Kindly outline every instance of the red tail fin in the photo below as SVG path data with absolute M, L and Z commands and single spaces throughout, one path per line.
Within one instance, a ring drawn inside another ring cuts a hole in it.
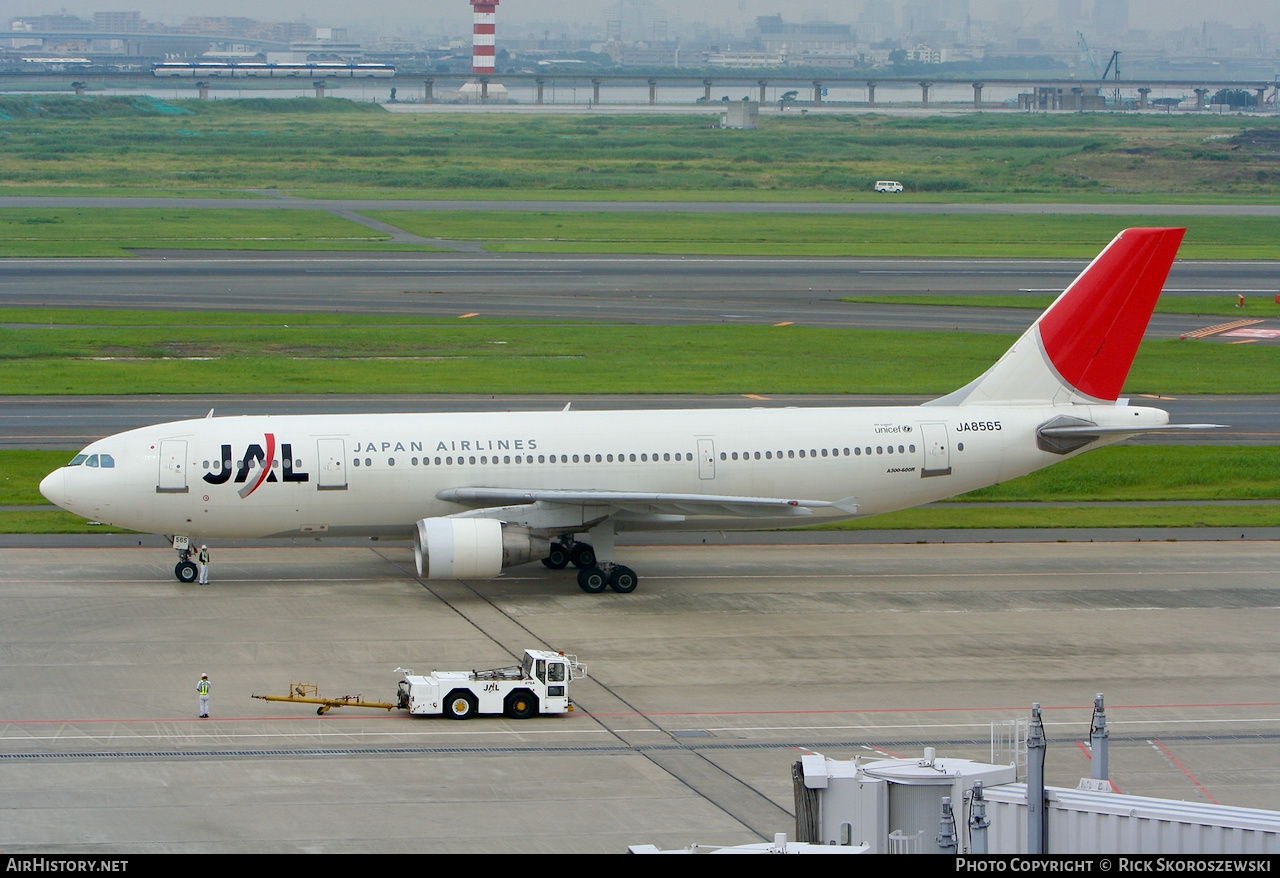
M 1101 400 L 1117 399 L 1186 229 L 1137 228 L 1123 231 L 1066 290 L 1038 322 L 1042 347 L 1061 377 L 1080 393 Z
M 937 405 L 962 405 L 1048 402 L 1058 404 L 1115 401 L 1120 392 L 1186 229 L 1138 229 L 1123 230 L 998 361 L 970 384 L 929 404 Z

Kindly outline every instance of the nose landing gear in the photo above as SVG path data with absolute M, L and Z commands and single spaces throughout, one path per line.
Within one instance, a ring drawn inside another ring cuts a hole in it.
M 180 551 L 180 560 L 176 565 L 174 570 L 176 578 L 183 583 L 191 583 L 195 582 L 198 576 L 198 568 L 195 562 L 190 560 L 190 549 Z
M 174 569 L 175 576 L 181 583 L 192 583 L 197 581 L 199 573 L 198 565 L 192 559 L 192 551 L 189 536 L 175 535 L 172 539 L 172 545 L 179 555 L 179 560 Z

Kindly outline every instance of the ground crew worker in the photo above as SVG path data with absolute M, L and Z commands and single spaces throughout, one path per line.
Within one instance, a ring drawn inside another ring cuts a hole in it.
M 199 682 L 197 686 L 197 691 L 199 694 L 199 718 L 209 718 L 209 705 L 211 685 L 207 674 L 202 674 Z
M 199 584 L 208 584 L 209 569 L 210 561 L 210 554 L 206 545 L 201 545 L 198 555 L 199 577 Z

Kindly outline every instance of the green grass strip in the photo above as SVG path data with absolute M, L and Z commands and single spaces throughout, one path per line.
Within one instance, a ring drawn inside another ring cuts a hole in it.
M 1274 234 L 1274 217 L 1241 217 L 1054 215 L 876 215 L 685 213 L 650 214 L 619 213 L 435 211 L 427 212 L 367 211 L 366 215 L 422 236 L 484 241 L 490 250 L 509 252 L 627 253 L 726 255 L 1057 258 L 1092 258 L 1123 228 L 1143 226 L 1186 226 L 1188 231 L 1178 255 L 1183 259 L 1280 259 L 1280 242 Z
M 1280 482 L 1267 475 L 1280 471 L 1280 446 L 1230 446 L 1134 445 L 1104 447 L 1009 482 L 971 492 L 956 500 L 973 501 L 1158 501 L 1280 499 Z
M 71 450 L 1 450 L 0 455 L 0 506 L 45 505 L 49 502 L 39 493 L 38 487 L 41 480 L 51 472 L 69 461 L 72 455 Z
M 128 256 L 131 249 L 175 249 L 252 251 L 297 250 L 425 249 L 417 245 L 390 245 L 390 236 L 328 212 L 303 210 L 198 209 L 174 207 L 149 209 L 103 208 L 12 208 L 0 213 L 0 257 Z
M 1189 230 L 1179 254 L 1182 259 L 1280 259 L 1280 241 L 1273 233 L 1274 217 L 1039 215 L 1024 216 L 764 214 L 748 213 L 628 213 L 525 211 L 367 211 L 365 215 L 423 237 L 485 242 L 487 250 L 507 252 L 617 253 L 762 256 L 1092 258 L 1121 229 L 1134 226 L 1186 226 Z M 280 251 L 418 251 L 440 249 L 422 245 L 390 243 L 390 237 L 328 212 L 301 210 L 175 209 L 82 208 L 78 209 L 14 208 L 0 216 L 0 257 L 124 256 L 137 249 Z
M 69 512 L 40 510 L 24 511 L 0 510 L 0 533 L 15 534 L 76 534 L 127 533 L 130 531 L 103 525 L 91 525 L 84 519 Z
M 334 327 L 285 325 L 213 326 L 189 324 L 120 327 L 107 334 L 90 327 L 0 327 L 0 385 L 10 394 L 117 394 L 205 392 L 227 393 L 525 393 L 531 388 L 553 393 L 946 393 L 981 373 L 1005 351 L 1013 338 L 999 335 L 752 326 L 592 326 L 588 332 L 571 325 L 467 324 Z M 1280 393 L 1280 348 L 1154 340 L 1143 344 L 1124 390 L 1129 394 Z
M 1025 508 L 980 508 L 950 509 L 934 507 L 907 510 L 828 526 L 822 529 L 852 530 L 1059 528 L 1206 527 L 1280 527 L 1280 506 L 1215 506 L 1173 506 L 1161 507 L 1139 506 L 1096 508 L 1067 507 Z

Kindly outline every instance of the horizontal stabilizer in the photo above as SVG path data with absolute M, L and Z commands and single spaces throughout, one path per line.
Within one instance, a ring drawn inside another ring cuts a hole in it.
M 1210 424 L 1166 424 L 1142 427 L 1081 425 L 1042 427 L 1038 432 L 1042 436 L 1063 437 L 1092 435 L 1096 436 L 1105 435 L 1136 435 L 1175 431 L 1189 431 L 1221 429 L 1230 425 Z

